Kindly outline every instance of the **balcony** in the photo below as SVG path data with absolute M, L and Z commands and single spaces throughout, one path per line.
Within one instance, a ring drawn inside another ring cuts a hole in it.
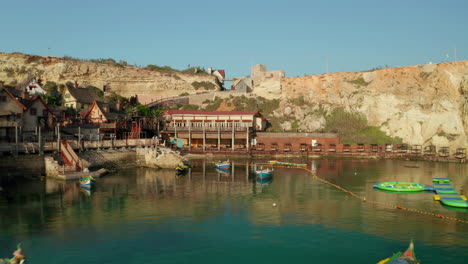
M 10 127 L 21 126 L 21 124 L 20 120 L 16 121 L 12 121 L 3 119 L 2 121 L 0 118 L 0 127 Z
M 192 132 L 200 132 L 204 131 L 209 132 L 218 132 L 216 131 L 225 132 L 232 132 L 234 128 L 230 127 L 204 127 L 206 128 L 200 127 L 175 127 L 177 128 L 170 126 L 172 127 L 164 127 L 163 132 L 176 132 L 174 131 L 181 132 L 188 132 L 189 130 Z M 236 132 L 241 132 L 252 131 L 252 127 L 235 127 L 234 130 Z

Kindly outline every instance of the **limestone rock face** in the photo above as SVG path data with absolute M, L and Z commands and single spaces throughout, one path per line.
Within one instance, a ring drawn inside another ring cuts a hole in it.
M 348 110 L 362 113 L 366 115 L 370 125 L 379 127 L 389 135 L 401 137 L 407 144 L 433 144 L 437 146 L 450 146 L 453 150 L 457 147 L 466 147 L 468 123 L 468 61 L 455 62 L 383 69 L 366 72 L 332 73 L 300 77 L 282 78 L 281 87 L 282 98 L 292 98 L 303 96 L 307 104 L 319 106 L 323 109 L 342 107 Z M 306 121 L 309 113 L 301 118 L 300 129 L 306 130 L 310 123 Z
M 141 157 L 139 162 L 141 165 L 156 168 L 170 169 L 174 169 L 178 166 L 183 166 L 181 165 L 190 164 L 188 160 L 175 152 L 169 149 L 161 147 L 156 148 L 147 148 L 137 149 L 137 156 Z
M 108 85 L 112 91 L 127 97 L 137 95 L 141 95 L 142 98 L 149 97 L 156 98 L 159 96 L 177 96 L 185 92 L 189 93 L 204 92 L 205 90 L 202 86 L 215 90 L 221 89 L 216 77 L 210 75 L 196 74 L 189 74 L 178 72 L 154 71 L 131 66 L 117 66 L 105 64 L 70 60 L 65 60 L 58 57 L 46 57 L 22 54 L 20 53 L 0 53 L 0 80 L 8 84 L 12 84 L 23 81 L 30 73 L 40 78 L 44 81 L 52 81 L 58 83 L 65 83 L 69 81 L 73 82 L 77 81 L 80 86 L 84 86 L 91 85 L 102 89 L 104 85 Z

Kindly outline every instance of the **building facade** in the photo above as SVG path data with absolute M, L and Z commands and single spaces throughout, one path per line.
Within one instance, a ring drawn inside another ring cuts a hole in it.
M 176 140 L 177 147 L 183 147 L 207 150 L 208 149 L 227 150 L 248 149 L 253 135 L 256 131 L 264 131 L 266 124 L 265 120 L 258 111 L 203 111 L 181 110 L 166 110 L 162 116 L 164 125 L 161 134 L 162 138 L 168 142 Z

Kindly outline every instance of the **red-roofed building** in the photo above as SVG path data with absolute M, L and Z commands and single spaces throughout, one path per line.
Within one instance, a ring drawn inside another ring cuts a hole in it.
M 208 73 L 217 77 L 220 83 L 223 83 L 225 79 L 225 70 L 213 70 L 212 72 L 211 67 L 208 72 L 210 72 Z
M 252 136 L 255 131 L 263 131 L 266 125 L 266 121 L 258 111 L 206 111 L 184 110 L 167 110 L 162 114 L 164 124 L 163 130 L 161 131 L 163 139 L 167 141 L 173 140 L 177 140 L 177 146 L 180 147 L 207 149 L 227 149 L 231 150 L 240 149 L 248 149 Z

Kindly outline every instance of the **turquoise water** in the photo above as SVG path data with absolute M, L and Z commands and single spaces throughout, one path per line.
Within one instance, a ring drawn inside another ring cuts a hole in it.
M 281 263 L 292 261 L 302 263 L 375 263 L 400 250 L 405 250 L 411 238 L 415 239 L 416 255 L 425 263 L 466 263 L 468 255 L 468 223 L 438 218 L 427 214 L 395 209 L 363 202 L 337 189 L 312 178 L 305 170 L 277 168 L 271 182 L 257 183 L 253 171 L 255 166 L 267 160 L 234 160 L 234 169 L 227 173 L 216 171 L 212 160 L 193 160 L 194 168 L 182 177 L 175 177 L 174 171 L 137 168 L 125 169 L 98 179 L 95 188 L 89 193 L 81 189 L 76 182 L 21 180 L 4 184 L 0 197 L 0 257 L 9 257 L 17 242 L 22 242 L 29 263 Z M 433 177 L 449 177 L 459 193 L 467 195 L 468 185 L 468 173 L 466 165 L 457 164 L 382 160 L 308 160 L 290 159 L 295 162 L 306 162 L 320 177 L 365 197 L 369 201 L 378 201 L 468 221 L 468 212 L 449 210 L 434 202 L 432 193 L 396 194 L 373 190 L 373 184 L 382 181 L 408 181 L 430 184 Z

